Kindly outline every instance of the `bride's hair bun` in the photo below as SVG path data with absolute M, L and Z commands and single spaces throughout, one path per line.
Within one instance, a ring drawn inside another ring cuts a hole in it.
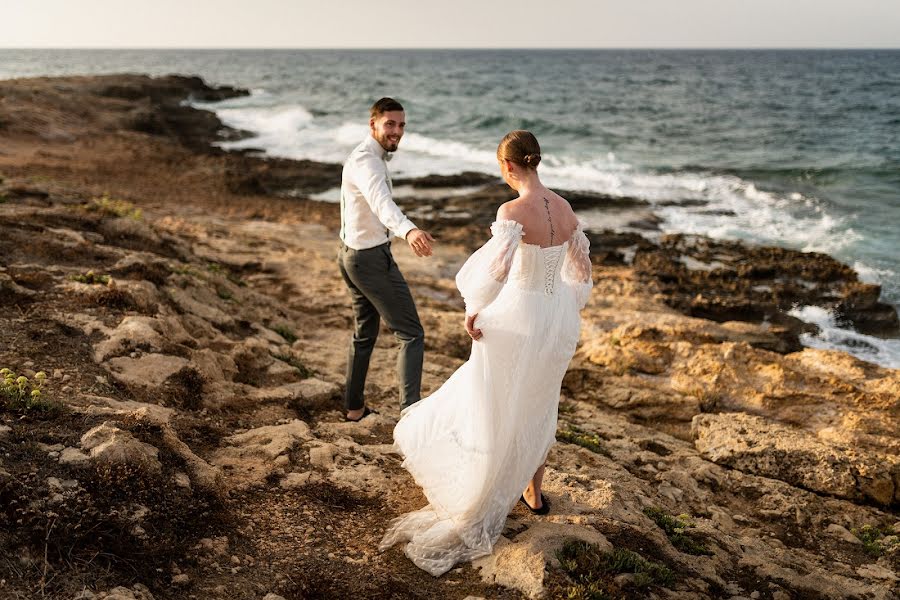
M 523 158 L 525 165 L 529 167 L 536 167 L 540 163 L 541 159 L 541 154 L 527 154 Z
M 509 133 L 503 138 L 498 147 L 497 154 L 498 159 L 511 161 L 521 166 L 533 169 L 537 167 L 541 160 L 541 150 L 538 142 L 536 138 L 531 132 L 524 130 L 516 130 Z

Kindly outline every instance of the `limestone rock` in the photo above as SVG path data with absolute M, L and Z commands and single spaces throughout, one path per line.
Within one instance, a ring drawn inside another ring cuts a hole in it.
M 306 406 L 316 405 L 332 399 L 340 389 L 336 384 L 315 378 L 308 378 L 301 381 L 289 383 L 275 387 L 252 389 L 249 395 L 254 399 L 260 401 L 296 401 Z
M 518 590 L 528 597 L 533 599 L 542 597 L 547 564 L 556 563 L 555 553 L 568 539 L 577 539 L 596 544 L 600 550 L 610 550 L 612 546 L 603 535 L 591 528 L 543 521 L 534 524 L 511 540 L 501 536 L 491 555 L 473 561 L 473 566 L 480 569 L 482 580 L 490 584 L 497 584 Z
M 225 440 L 229 445 L 216 451 L 211 460 L 213 464 L 223 469 L 226 475 L 231 478 L 239 485 L 249 485 L 262 480 L 275 468 L 274 459 L 288 452 L 300 443 L 308 440 L 312 437 L 308 424 L 296 419 L 284 424 L 259 427 L 230 437 Z
M 699 414 L 692 421 L 692 433 L 695 445 L 702 455 L 712 461 L 752 474 L 775 478 L 809 490 L 857 501 L 868 500 L 885 506 L 900 500 L 897 487 L 900 482 L 900 461 L 897 457 L 847 450 L 825 443 L 809 433 L 744 413 Z
M 862 545 L 862 541 L 848 530 L 844 527 L 836 523 L 832 523 L 825 529 L 828 533 L 845 542 L 856 545 Z
M 234 325 L 234 319 L 217 306 L 222 301 L 216 294 L 207 288 L 195 287 L 184 289 L 168 285 L 164 290 L 166 294 L 182 311 L 196 316 L 219 327 L 230 327 Z
M 295 473 L 289 473 L 283 478 L 279 484 L 283 489 L 294 489 L 302 487 L 311 483 L 315 483 L 321 481 L 321 476 L 317 473 L 311 472 Z
M 70 406 L 76 411 L 87 415 L 120 416 L 131 415 L 143 420 L 159 425 L 168 424 L 175 413 L 174 409 L 153 404 L 127 400 L 118 400 L 111 398 L 89 394 L 81 394 L 75 398 Z
M 123 586 L 115 587 L 105 594 L 97 594 L 105 600 L 154 600 L 154 597 L 148 588 L 142 584 L 136 584 L 130 589 Z
M 882 566 L 875 564 L 868 564 L 857 568 L 856 572 L 861 576 L 868 579 L 885 580 L 891 582 L 895 582 L 900 580 L 894 572 Z
M 130 387 L 152 389 L 162 386 L 167 379 L 190 364 L 188 360 L 181 357 L 154 353 L 142 355 L 138 358 L 122 357 L 113 358 L 104 364 L 116 380 Z
M 73 447 L 68 447 L 63 449 L 58 459 L 60 464 L 75 465 L 85 464 L 90 460 L 90 456 L 78 449 Z
M 157 475 L 162 471 L 162 466 L 158 459 L 159 452 L 157 448 L 138 440 L 129 432 L 116 427 L 108 421 L 84 433 L 81 439 L 82 450 L 88 451 L 91 459 L 117 465 L 134 465 Z

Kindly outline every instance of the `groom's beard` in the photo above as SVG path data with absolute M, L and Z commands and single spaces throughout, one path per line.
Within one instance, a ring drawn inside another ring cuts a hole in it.
M 380 144 L 387 152 L 395 152 L 398 148 L 400 137 L 392 140 L 387 136 L 377 138 Z

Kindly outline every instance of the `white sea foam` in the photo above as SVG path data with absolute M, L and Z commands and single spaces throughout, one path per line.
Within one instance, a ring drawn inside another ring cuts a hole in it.
M 705 234 L 717 238 L 738 239 L 789 246 L 807 251 L 838 252 L 861 238 L 846 222 L 827 213 L 816 199 L 795 192 L 784 196 L 760 189 L 739 177 L 696 172 L 656 173 L 642 171 L 617 159 L 613 153 L 605 152 L 592 159 L 545 153 L 542 163 L 542 176 L 549 186 L 567 189 L 587 190 L 609 195 L 638 197 L 657 205 L 657 211 L 663 219 L 663 231 Z M 299 105 L 271 104 L 274 99 L 261 93 L 204 107 L 213 107 L 226 125 L 256 132 L 255 138 L 221 144 L 227 148 L 261 147 L 274 156 L 341 162 L 350 150 L 366 136 L 366 123 L 346 122 L 338 124 L 314 118 L 310 111 Z M 421 176 L 429 174 L 453 174 L 469 169 L 497 175 L 495 149 L 411 132 L 406 134 L 391 164 L 391 171 L 397 176 Z
M 218 115 L 226 125 L 254 132 L 259 137 L 265 138 L 281 145 L 291 142 L 291 134 L 296 132 L 305 127 L 313 120 L 312 114 L 302 106 L 290 105 L 271 107 L 249 107 L 225 108 L 218 111 Z M 290 139 L 279 142 L 276 137 L 280 135 Z
M 567 189 L 587 190 L 610 195 L 638 197 L 657 205 L 657 211 L 664 220 L 663 231 L 705 234 L 717 238 L 738 239 L 771 244 L 785 245 L 803 250 L 837 253 L 858 241 L 861 236 L 847 222 L 828 213 L 816 199 L 796 192 L 784 195 L 758 189 L 753 183 L 734 176 L 695 172 L 657 173 L 643 171 L 617 159 L 612 152 L 600 153 L 593 159 L 545 153 L 542 163 L 542 176 L 549 186 Z M 214 109 L 227 125 L 255 132 L 256 136 L 245 140 L 223 143 L 226 148 L 260 147 L 272 155 L 328 161 L 343 161 L 350 150 L 368 133 L 366 123 L 346 122 L 338 124 L 314 117 L 305 107 L 294 104 L 275 104 L 276 98 L 262 90 L 245 97 L 201 106 Z M 450 174 L 468 170 L 497 174 L 494 145 L 477 146 L 458 141 L 408 132 L 391 164 L 394 176 L 420 176 L 430 174 Z
M 882 284 L 886 281 L 896 278 L 897 274 L 893 271 L 888 269 L 872 267 L 861 261 L 855 261 L 851 267 L 857 272 L 860 280 L 866 283 L 877 284 Z
M 551 187 L 589 191 L 616 196 L 633 196 L 650 202 L 663 220 L 663 231 L 704 234 L 711 237 L 789 246 L 806 251 L 836 253 L 861 239 L 849 223 L 828 213 L 817 199 L 795 192 L 783 195 L 760 189 L 740 177 L 699 172 L 657 173 L 643 171 L 617 159 L 613 153 L 605 152 L 592 159 L 545 153 L 541 164 L 542 178 Z M 275 104 L 275 97 L 260 89 L 249 96 L 212 104 L 194 104 L 214 110 L 226 125 L 254 132 L 253 138 L 221 144 L 227 148 L 259 147 L 272 155 L 300 159 L 340 162 L 369 132 L 365 123 L 345 122 L 337 124 L 316 117 L 305 107 L 295 104 Z M 497 169 L 494 146 L 481 146 L 409 132 L 404 136 L 400 150 L 389 165 L 395 176 L 421 176 L 431 174 L 453 174 L 470 169 L 496 175 Z M 823 309 L 809 306 L 792 310 L 793 315 L 819 326 L 821 332 L 817 336 L 803 335 L 802 342 L 812 347 L 838 349 L 885 366 L 900 368 L 900 340 L 884 340 L 838 327 L 833 316 Z M 857 263 L 853 265 L 864 281 L 878 282 L 893 277 L 894 273 Z
M 822 349 L 844 351 L 858 358 L 890 368 L 900 368 L 900 339 L 884 339 L 867 335 L 848 329 L 839 327 L 833 313 L 821 307 L 813 306 L 805 306 L 792 309 L 789 314 L 805 322 L 815 324 L 820 330 L 818 334 L 801 334 L 800 339 L 805 346 Z

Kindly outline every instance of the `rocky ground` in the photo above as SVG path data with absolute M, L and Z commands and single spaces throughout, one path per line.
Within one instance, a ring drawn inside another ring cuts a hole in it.
M 107 77 L 0 81 L 0 366 L 28 379 L 5 386 L 0 408 L 0 598 L 267 598 L 634 598 L 891 599 L 897 596 L 900 573 L 900 374 L 839 353 L 801 348 L 798 335 L 806 327 L 784 313 L 796 301 L 832 307 L 863 329 L 892 332 L 897 316 L 852 271 L 826 256 L 719 243 L 697 238 L 592 232 L 595 290 L 583 317 L 583 342 L 564 382 L 557 444 L 550 454 L 545 484 L 554 511 L 542 518 L 516 507 L 494 554 L 435 579 L 410 564 L 399 547 L 380 554 L 375 550 L 387 521 L 426 502 L 392 450 L 390 433 L 398 415 L 394 339 L 384 330 L 370 371 L 367 398 L 380 412 L 355 425 L 343 422 L 339 404 L 352 313 L 334 264 L 337 207 L 306 198 L 338 183 L 340 166 L 221 152 L 209 142 L 242 133 L 224 130 L 213 115 L 181 105 L 186 97 L 212 99 L 241 94 L 241 90 L 209 88 L 196 78 Z M 473 174 L 400 182 L 428 201 L 405 201 L 408 211 L 440 238 L 434 258 L 417 260 L 402 244 L 394 252 L 413 289 L 427 333 L 425 393 L 435 389 L 466 359 L 470 345 L 453 276 L 509 192 L 494 182 Z M 633 210 L 641 201 L 570 193 L 573 204 Z

